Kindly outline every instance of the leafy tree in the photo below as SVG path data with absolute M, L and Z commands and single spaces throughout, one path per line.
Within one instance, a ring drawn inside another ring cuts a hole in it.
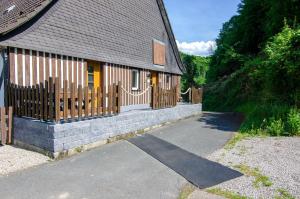
M 182 53 L 181 52 L 181 57 L 186 69 L 182 77 L 182 89 L 185 90 L 192 86 L 194 86 L 198 87 L 203 86 L 206 82 L 206 74 L 208 70 L 210 62 L 210 57 L 205 57 L 190 55 Z

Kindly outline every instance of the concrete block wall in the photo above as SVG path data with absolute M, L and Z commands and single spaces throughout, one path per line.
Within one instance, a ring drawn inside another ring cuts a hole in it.
M 57 124 L 44 123 L 37 121 L 21 118 L 15 118 L 14 129 L 14 138 L 17 143 L 21 143 L 35 147 L 48 152 L 51 154 L 57 154 L 80 147 L 118 136 L 142 130 L 168 122 L 174 121 L 194 115 L 200 114 L 203 106 L 199 105 L 182 104 L 172 108 L 156 110 L 140 110 L 124 112 L 117 116 L 100 118 L 75 122 L 71 123 Z

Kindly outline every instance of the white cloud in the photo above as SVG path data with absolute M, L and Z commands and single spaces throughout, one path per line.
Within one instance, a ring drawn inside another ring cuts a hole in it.
M 216 43 L 215 41 L 211 41 L 203 42 L 205 41 L 189 42 L 191 43 L 186 42 L 182 42 L 176 41 L 179 49 L 180 51 L 188 54 L 195 55 L 208 56 L 212 54 L 216 49 L 217 48 Z

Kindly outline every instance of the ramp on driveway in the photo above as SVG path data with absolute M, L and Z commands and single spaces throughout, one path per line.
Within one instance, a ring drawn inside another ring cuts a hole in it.
M 167 199 L 177 198 L 181 187 L 187 182 L 185 178 L 145 152 L 129 142 L 125 141 L 122 141 L 107 145 L 61 161 L 53 162 L 46 164 L 7 176 L 0 177 L 0 198 L 7 199 L 42 199 L 55 199 L 59 198 L 64 199 L 81 199 L 86 198 L 91 199 L 106 198 L 104 199 L 129 198 L 127 199 L 142 198 L 148 199 L 159 198 Z M 187 154 L 205 157 L 212 152 L 222 147 L 232 135 L 238 126 L 238 122 L 229 118 L 232 116 L 225 114 L 208 113 L 201 117 L 200 116 L 181 121 L 148 133 L 154 137 L 177 147 L 184 151 L 183 154 Z

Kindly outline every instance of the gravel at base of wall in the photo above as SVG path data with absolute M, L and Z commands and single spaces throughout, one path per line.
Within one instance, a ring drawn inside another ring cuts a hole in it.
M 47 163 L 50 159 L 47 157 L 38 153 L 33 152 L 24 150 L 13 146 L 9 146 L 8 145 L 0 147 L 0 176 L 2 175 L 6 175 L 10 173 L 25 169 L 45 163 Z
M 174 121 L 195 115 L 200 114 L 202 110 L 202 105 L 181 104 L 175 107 L 157 110 L 142 110 L 128 111 L 112 117 L 107 117 L 62 124 L 51 124 L 20 118 L 15 118 L 14 129 L 14 139 L 25 144 L 31 145 L 54 154 L 55 153 L 63 152 L 83 146 L 87 145 L 114 137 L 142 130 L 168 122 Z

